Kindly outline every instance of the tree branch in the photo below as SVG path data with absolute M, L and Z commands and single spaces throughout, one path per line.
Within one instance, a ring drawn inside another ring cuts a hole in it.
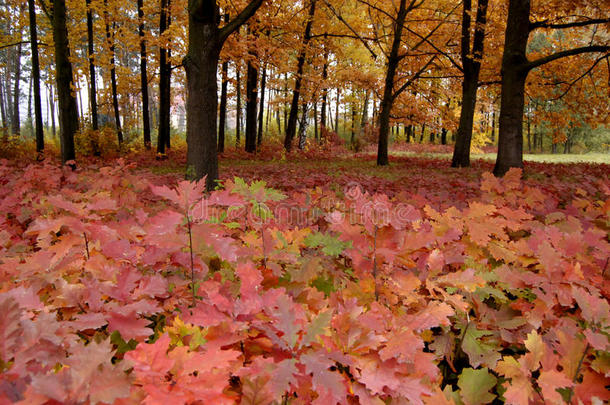
M 533 61 L 529 61 L 525 66 L 526 70 L 531 70 L 535 68 L 545 64 L 565 57 L 587 53 L 606 52 L 610 50 L 610 46 L 598 45 L 594 45 L 571 49 L 559 52 L 543 57 Z
M 594 62 L 590 68 L 577 78 L 568 84 L 568 86 L 566 90 L 562 92 L 559 96 L 552 99 L 550 100 L 552 101 L 556 101 L 563 98 L 566 94 L 567 95 L 575 84 L 593 71 L 593 70 L 602 60 L 610 58 L 610 53 L 609 55 L 605 55 L 599 58 Z
M 364 39 L 360 36 L 358 32 L 353 29 L 345 20 L 334 8 L 327 0 L 323 0 L 326 5 L 328 8 L 339 20 L 341 22 L 351 31 L 352 31 L 357 38 L 361 41 L 366 48 L 371 54 L 373 58 L 374 59 L 378 58 L 376 54 Z
M 28 44 L 30 44 L 30 41 L 20 41 L 16 42 L 7 44 L 0 45 L 0 49 L 3 49 L 19 45 Z M 44 47 L 48 46 L 46 43 L 38 42 L 39 47 L 40 46 L 44 46 Z
M 45 0 L 39 0 L 41 7 L 43 11 L 49 20 L 52 22 L 53 18 L 52 12 L 49 11 L 49 8 L 45 2 Z
M 253 16 L 258 9 L 262 4 L 263 0 L 252 0 L 239 14 L 222 28 L 220 30 L 219 34 L 219 38 L 222 43 L 234 32 L 241 26 L 251 17 Z
M 602 18 L 598 19 L 592 19 L 581 21 L 569 23 L 551 23 L 547 20 L 536 22 L 530 22 L 529 30 L 532 31 L 539 28 L 563 29 L 575 27 L 581 27 L 590 25 L 601 24 L 610 22 L 610 18 Z
M 393 101 L 394 100 L 407 88 L 415 81 L 426 71 L 428 67 L 437 57 L 437 55 L 434 55 L 417 73 L 403 84 L 400 88 L 396 90 L 392 96 Z

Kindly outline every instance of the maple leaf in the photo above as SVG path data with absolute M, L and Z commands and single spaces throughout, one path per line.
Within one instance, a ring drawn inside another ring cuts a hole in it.
M 457 385 L 460 389 L 460 395 L 466 405 L 475 405 L 486 404 L 492 402 L 496 396 L 488 391 L 497 384 L 497 378 L 490 374 L 487 368 L 479 369 L 465 368 L 459 376 Z
M 538 384 L 541 389 L 542 394 L 546 402 L 547 401 L 554 404 L 559 404 L 564 402 L 562 396 L 557 390 L 559 388 L 572 387 L 574 384 L 565 374 L 555 370 L 549 370 L 551 371 L 542 370 L 538 379 Z
M 390 336 L 383 349 L 379 351 L 380 360 L 385 361 L 394 357 L 399 362 L 408 362 L 412 361 L 414 355 L 417 350 L 421 350 L 424 346 L 424 342 L 409 329 L 407 329 L 400 331 L 394 331 Z
M 494 368 L 497 362 L 501 357 L 497 343 L 493 340 L 484 338 L 487 336 L 493 336 L 494 332 L 476 329 L 476 326 L 470 324 L 466 324 L 461 346 L 464 351 L 469 357 L 470 365 L 474 367 L 479 367 L 481 364 L 491 368 Z
M 151 322 L 145 319 L 138 319 L 136 315 L 136 311 L 132 310 L 129 314 L 124 314 L 114 311 L 109 312 L 106 318 L 108 322 L 108 332 L 119 331 L 124 339 L 128 340 L 132 339 L 140 341 L 145 339 L 154 333 L 147 325 Z
M 535 330 L 528 334 L 525 342 L 525 346 L 530 354 L 525 356 L 528 368 L 532 371 L 536 370 L 540 366 L 540 361 L 544 358 L 546 351 L 546 346 L 544 342 L 543 343 L 542 338 Z
M 335 403 L 339 402 L 343 403 L 347 394 L 344 380 L 338 373 L 328 370 L 335 363 L 322 353 L 318 352 L 314 352 L 301 355 L 300 361 L 305 367 L 307 373 L 312 374 L 312 381 L 314 390 L 318 393 L 318 397 L 314 403 L 324 404 Z
M 162 380 L 168 371 L 171 370 L 174 364 L 174 360 L 170 359 L 167 355 L 170 343 L 170 338 L 167 334 L 163 334 L 154 344 L 140 344 L 133 350 L 126 353 L 124 358 L 134 369 L 137 378 L 142 381 L 149 381 L 153 382 Z
M 197 202 L 202 198 L 206 187 L 206 179 L 205 177 L 196 182 L 184 181 L 179 182 L 174 191 L 166 186 L 156 186 L 152 184 L 150 186 L 151 191 L 156 195 L 171 201 L 181 208 L 185 214 L 196 202 Z
M 21 310 L 14 298 L 5 296 L 0 298 L 0 312 L 2 315 L 0 318 L 0 357 L 4 363 L 8 363 L 11 358 L 15 355 L 15 350 L 21 345 L 20 337 L 23 332 L 20 324 Z
M 593 403 L 593 398 L 596 398 L 601 401 L 607 403 L 610 399 L 610 393 L 607 388 L 610 383 L 610 378 L 588 370 L 583 373 L 583 381 L 574 388 L 575 398 L 586 404 Z

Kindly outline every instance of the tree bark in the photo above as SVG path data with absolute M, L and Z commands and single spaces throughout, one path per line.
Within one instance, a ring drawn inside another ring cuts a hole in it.
M 21 62 L 20 62 L 22 50 L 22 45 L 20 42 L 17 47 L 14 61 L 15 65 L 14 81 L 13 102 L 12 127 L 12 131 L 14 135 L 20 135 L 20 114 L 19 110 L 20 96 L 21 67 Z
M 326 42 L 327 36 L 328 36 L 326 32 L 324 38 L 325 38 L 324 45 L 325 50 L 324 53 L 324 62 L 322 74 L 322 87 L 322 102 L 320 114 L 320 143 L 326 135 L 327 131 L 326 129 L 327 121 L 327 104 L 328 90 L 326 82 L 328 78 L 328 59 L 329 53 Z
M 32 81 L 34 97 L 34 116 L 35 128 L 36 150 L 38 153 L 42 153 L 44 149 L 44 137 L 42 117 L 42 112 L 40 88 L 40 69 L 38 49 L 36 12 L 34 0 L 28 0 L 30 32 L 30 37 L 32 65 Z
M 59 104 L 60 136 L 62 164 L 75 159 L 74 136 L 79 129 L 77 105 L 75 96 L 72 90 L 73 73 L 70 58 L 70 52 L 66 16 L 66 7 L 65 0 L 53 0 L 53 36 L 55 47 L 55 56 L 57 89 Z
M 138 30 L 140 42 L 140 75 L 142 99 L 142 110 L 143 132 L 143 137 L 145 148 L 150 150 L 151 146 L 150 119 L 149 108 L 148 84 L 147 73 L 147 57 L 146 42 L 144 36 L 144 21 L 143 0 L 137 0 L 138 15 L 139 23 Z
M 221 28 L 218 27 L 219 19 L 219 8 L 214 0 L 189 0 L 189 20 L 188 49 L 185 61 L 185 67 L 187 78 L 187 100 L 186 104 L 187 122 L 187 178 L 194 180 L 206 177 L 206 185 L 209 191 L 213 188 L 218 177 L 217 136 L 217 70 L 221 49 L 228 36 L 235 31 L 253 15 L 262 3 L 262 0 L 252 0 L 240 14 Z
M 388 139 L 390 115 L 393 104 L 394 94 L 393 90 L 396 71 L 400 60 L 399 55 L 403 27 L 407 13 L 406 0 L 400 0 L 400 5 L 396 19 L 393 24 L 393 38 L 391 50 L 388 57 L 384 88 L 379 119 L 379 135 L 378 142 L 377 165 L 384 166 L 389 164 L 388 157 Z
M 51 84 L 49 88 L 50 110 L 51 112 L 52 134 L 54 139 L 56 136 L 56 131 L 55 110 L 55 101 L 53 91 L 53 87 Z
M 240 72 L 241 68 L 240 61 L 236 61 L 236 98 L 237 96 L 236 105 L 236 133 L 235 144 L 236 148 L 239 148 L 241 139 L 241 126 L 242 116 L 241 93 L 242 88 L 241 83 L 241 76 Z
M 284 146 L 287 151 L 290 151 L 292 147 L 292 142 L 295 136 L 299 105 L 299 100 L 304 66 L 307 49 L 308 44 L 311 38 L 311 33 L 316 5 L 316 0 L 310 0 L 310 7 L 302 44 L 302 48 L 297 61 L 297 68 L 290 111 L 285 135 Z
M 500 109 L 498 152 L 496 163 L 493 171 L 496 176 L 502 176 L 512 167 L 523 167 L 522 155 L 523 143 L 523 121 L 525 84 L 528 73 L 526 51 L 529 33 L 530 0 L 510 0 L 508 13 L 504 52 L 502 62 L 501 111 Z
M 88 45 L 87 50 L 89 70 L 90 80 L 90 86 L 89 99 L 91 111 L 92 125 L 92 129 L 95 131 L 99 129 L 97 106 L 97 100 L 96 79 L 94 57 L 93 19 L 93 13 L 91 7 L 91 0 L 86 0 L 86 4 L 87 10 L 86 14 L 87 26 L 87 39 Z M 97 150 L 95 154 L 100 154 Z
M 165 155 L 166 149 L 170 135 L 170 103 L 171 67 L 168 62 L 167 57 L 167 48 L 163 44 L 163 39 L 161 39 L 162 44 L 159 48 L 159 67 L 160 71 L 159 82 L 159 120 L 157 144 L 157 153 L 160 155 Z M 169 4 L 168 0 L 160 0 L 160 10 L 159 33 L 160 37 L 162 38 L 167 29 L 168 8 Z
M 471 0 L 463 0 L 463 7 L 461 49 L 462 66 L 464 76 L 462 84 L 462 98 L 460 118 L 451 167 L 470 167 L 470 151 L 477 94 L 479 76 L 484 47 L 484 40 L 486 19 L 488 0 L 478 0 L 474 36 L 471 54 L 470 41 L 471 19 L 470 15 L 471 11 Z
M 245 152 L 252 153 L 256 152 L 257 124 L 258 87 L 258 70 L 253 59 L 257 58 L 257 52 L 253 49 L 249 49 L 250 57 L 247 64 L 246 93 L 246 119 L 245 142 Z
M 118 143 L 121 145 L 123 141 L 123 136 L 119 110 L 116 75 L 115 58 L 115 49 L 114 38 L 110 31 L 108 7 L 107 0 L 104 0 L 105 9 L 104 10 L 105 24 L 106 38 L 109 46 L 110 56 L 110 66 L 111 86 L 113 105 L 115 120 L 115 125 L 117 132 Z
M 263 135 L 264 107 L 265 107 L 265 95 L 266 87 L 267 73 L 266 64 L 263 66 L 261 82 L 260 99 L 259 111 L 258 118 L 258 125 L 257 144 L 259 147 L 262 143 Z

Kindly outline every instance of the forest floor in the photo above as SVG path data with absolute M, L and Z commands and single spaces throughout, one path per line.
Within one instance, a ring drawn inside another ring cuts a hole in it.
M 356 404 L 409 403 L 420 405 L 511 403 L 592 403 L 610 400 L 610 304 L 610 195 L 609 164 L 526 162 L 524 170 L 512 170 L 501 180 L 490 175 L 494 162 L 474 159 L 471 169 L 452 169 L 438 147 L 422 156 L 392 154 L 389 167 L 376 167 L 373 153 L 354 154 L 341 149 L 311 150 L 286 156 L 279 150 L 264 149 L 255 157 L 231 149 L 220 158 L 221 189 L 204 195 L 202 185 L 184 181 L 184 150 L 172 150 L 164 161 L 149 153 L 135 152 L 118 159 L 80 159 L 77 171 L 59 167 L 55 161 L 0 160 L 0 370 L 0 402 L 161 404 L 216 403 Z

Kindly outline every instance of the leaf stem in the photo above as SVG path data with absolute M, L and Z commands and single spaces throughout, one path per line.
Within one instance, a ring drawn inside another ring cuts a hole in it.
M 191 277 L 192 299 L 192 305 L 194 308 L 195 304 L 196 296 L 194 278 L 194 260 L 193 249 L 192 236 L 191 223 L 190 218 L 187 211 L 186 215 L 189 238 L 190 263 L 191 270 L 190 279 Z
M 377 285 L 377 270 L 376 255 L 377 233 L 377 229 L 378 231 L 377 225 L 375 225 L 374 232 L 374 240 L 373 261 L 373 269 L 374 285 L 375 301 L 378 301 L 379 297 L 379 293 Z
M 87 259 L 88 260 L 90 259 L 90 255 L 89 248 L 88 239 L 86 233 L 87 232 L 83 232 L 84 240 L 85 240 L 85 244 Z

